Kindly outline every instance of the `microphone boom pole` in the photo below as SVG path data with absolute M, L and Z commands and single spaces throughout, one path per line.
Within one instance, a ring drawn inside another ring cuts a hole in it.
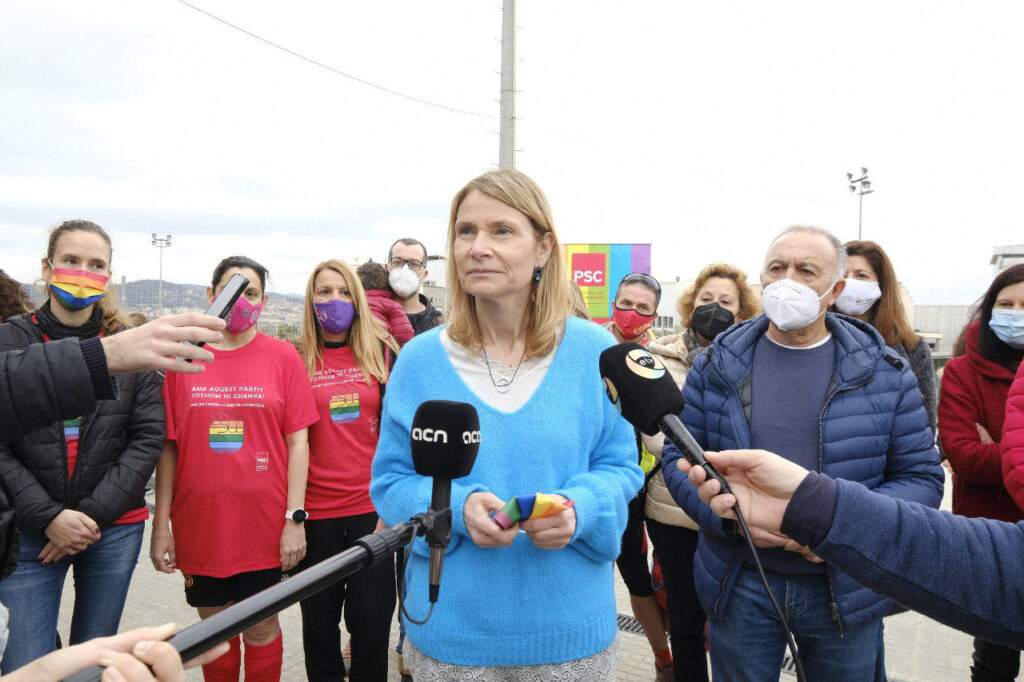
M 425 520 L 417 517 L 411 521 L 399 523 L 392 527 L 360 538 L 354 546 L 310 567 L 299 573 L 175 634 L 167 641 L 178 650 L 183 661 L 188 661 L 295 603 L 364 568 L 384 560 L 409 542 L 426 528 Z M 93 682 L 100 679 L 104 669 L 96 665 L 63 678 L 65 682 Z

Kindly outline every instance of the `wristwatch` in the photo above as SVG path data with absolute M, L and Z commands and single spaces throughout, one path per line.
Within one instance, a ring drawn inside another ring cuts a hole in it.
M 285 512 L 285 519 L 290 520 L 298 524 L 302 524 L 308 517 L 308 512 L 301 508 Z

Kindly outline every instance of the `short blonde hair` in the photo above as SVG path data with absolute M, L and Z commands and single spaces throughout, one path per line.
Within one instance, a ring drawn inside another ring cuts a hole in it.
M 347 340 L 353 351 L 357 365 L 368 386 L 371 382 L 371 377 L 384 384 L 387 380 L 388 370 L 382 352 L 382 344 L 388 345 L 394 354 L 398 352 L 398 344 L 379 323 L 369 308 L 361 281 L 352 269 L 340 260 L 331 259 L 318 264 L 310 275 L 305 292 L 301 336 L 299 350 L 310 379 L 314 376 L 317 364 L 322 363 L 324 342 L 322 331 L 313 311 L 313 299 L 316 276 L 328 268 L 341 275 L 349 289 L 355 312 L 348 334 Z
M 531 358 L 547 355 L 554 349 L 559 331 L 564 325 L 570 309 L 571 295 L 568 276 L 547 198 L 537 184 L 522 172 L 512 169 L 489 171 L 473 179 L 456 194 L 451 205 L 448 233 L 447 255 L 449 264 L 455 265 L 455 226 L 460 205 L 471 191 L 477 190 L 521 212 L 529 219 L 534 231 L 534 237 L 539 240 L 549 233 L 552 239 L 552 251 L 539 280 L 533 283 L 533 304 L 527 307 L 526 352 Z M 447 318 L 447 332 L 452 340 L 468 348 L 475 349 L 482 348 L 482 339 L 474 299 L 462 286 L 456 267 L 449 267 L 447 278 L 449 301 L 449 312 Z
M 725 263 L 712 263 L 703 268 L 692 285 L 683 292 L 677 301 L 676 307 L 681 319 L 681 325 L 685 328 L 690 327 L 695 306 L 696 295 L 708 280 L 713 277 L 728 279 L 733 281 L 737 287 L 739 300 L 739 311 L 735 318 L 736 322 L 749 319 L 759 314 L 760 304 L 755 294 L 748 284 L 746 272 L 736 267 Z

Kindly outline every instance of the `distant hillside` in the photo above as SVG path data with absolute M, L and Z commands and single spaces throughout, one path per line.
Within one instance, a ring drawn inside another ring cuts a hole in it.
M 259 321 L 259 328 L 266 333 L 283 338 L 297 338 L 301 322 L 303 296 L 295 294 L 283 294 L 271 292 L 266 306 Z M 160 314 L 160 285 L 158 280 L 147 279 L 128 282 L 116 285 L 122 311 L 130 313 L 135 312 L 143 314 L 147 319 L 153 319 Z M 163 281 L 163 313 L 168 314 L 201 311 L 207 308 L 206 289 L 203 285 Z M 43 303 L 40 292 L 25 285 L 26 289 L 36 305 Z

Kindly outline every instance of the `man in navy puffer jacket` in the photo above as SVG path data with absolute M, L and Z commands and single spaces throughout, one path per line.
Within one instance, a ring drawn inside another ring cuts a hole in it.
M 873 327 L 849 317 L 824 313 L 844 289 L 845 251 L 835 237 L 821 228 L 795 227 L 784 231 L 770 246 L 761 277 L 765 315 L 734 326 L 717 337 L 711 347 L 696 360 L 685 382 L 682 421 L 701 445 L 711 451 L 752 448 L 773 451 L 810 470 L 855 482 L 886 495 L 936 508 L 941 500 L 943 476 L 916 380 L 906 363 L 890 350 Z M 808 549 L 779 533 L 752 526 L 751 531 L 777 600 L 783 605 L 809 679 L 862 681 L 874 678 L 881 653 L 881 619 L 894 605 L 823 562 Z M 743 538 L 709 510 L 676 466 L 680 451 L 666 443 L 663 466 L 666 483 L 680 506 L 702 526 L 694 570 L 698 593 L 710 619 L 712 675 L 729 680 L 777 680 L 785 649 L 785 637 L 759 579 Z

